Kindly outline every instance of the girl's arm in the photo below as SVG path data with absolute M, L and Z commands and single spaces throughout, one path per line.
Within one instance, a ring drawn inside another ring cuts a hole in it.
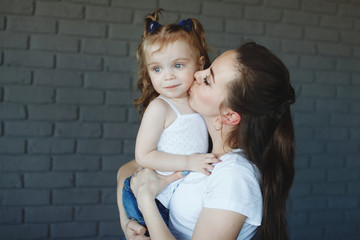
M 209 172 L 214 168 L 211 164 L 220 162 L 213 154 L 176 155 L 157 151 L 157 145 L 161 134 L 168 124 L 176 118 L 176 114 L 167 103 L 160 99 L 154 99 L 147 108 L 143 116 L 136 140 L 135 155 L 137 163 L 144 167 L 154 169 L 160 171 L 173 171 L 190 170 L 204 173 L 209 176 Z
M 160 175 L 149 169 L 144 169 L 144 170 L 137 172 L 133 178 L 132 177 L 131 187 L 137 199 L 139 207 L 143 215 L 149 231 L 152 240 L 174 240 L 174 238 L 164 222 L 159 212 L 154 200 L 156 195 L 168 184 L 172 181 L 177 180 L 181 175 L 177 173 L 167 176 Z M 211 240 L 236 239 L 246 219 L 246 217 L 238 213 L 226 210 L 207 208 L 203 208 L 195 226 L 192 239 L 199 240 Z
M 143 240 L 150 239 L 144 235 L 146 231 L 146 228 L 139 224 L 135 221 L 129 219 L 123 207 L 122 198 L 122 194 L 123 184 L 126 178 L 130 176 L 140 167 L 136 162 L 135 160 L 131 160 L 133 161 L 127 163 L 121 167 L 118 171 L 117 176 L 117 202 L 119 213 L 121 227 L 127 239 L 130 240 L 136 239 L 139 240 Z

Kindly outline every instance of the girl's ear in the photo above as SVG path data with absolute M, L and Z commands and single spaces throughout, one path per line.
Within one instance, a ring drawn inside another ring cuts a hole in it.
M 201 56 L 199 60 L 200 70 L 203 70 L 204 69 L 205 61 L 205 57 L 203 56 Z
M 226 113 L 222 114 L 221 118 L 221 122 L 228 125 L 238 125 L 240 123 L 241 119 L 241 115 L 238 113 L 232 110 L 228 110 Z

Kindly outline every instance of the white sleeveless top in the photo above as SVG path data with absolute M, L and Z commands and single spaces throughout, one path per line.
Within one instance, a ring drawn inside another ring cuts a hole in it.
M 199 113 L 181 114 L 175 106 L 167 99 L 165 97 L 160 96 L 157 97 L 167 102 L 177 115 L 176 120 L 166 128 L 163 131 L 158 141 L 157 150 L 160 151 L 172 154 L 183 155 L 190 155 L 196 153 L 201 153 L 203 154 L 208 152 L 208 134 L 206 125 L 204 120 Z M 164 206 L 168 208 L 169 202 L 171 198 L 173 193 L 177 186 L 182 180 L 182 179 L 176 181 L 171 184 L 160 193 L 157 198 Z M 167 175 L 172 173 L 170 172 L 158 172 L 161 174 Z

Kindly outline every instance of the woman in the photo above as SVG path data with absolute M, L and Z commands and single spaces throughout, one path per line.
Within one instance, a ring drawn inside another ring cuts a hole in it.
M 173 196 L 170 205 L 170 223 L 169 228 L 164 224 L 157 210 L 154 200 L 156 196 L 168 183 L 179 178 L 179 174 L 175 174 L 167 178 L 159 175 L 148 169 L 137 171 L 132 181 L 131 185 L 147 224 L 151 239 L 250 239 L 260 227 L 262 239 L 287 239 L 286 226 L 286 201 L 294 176 L 294 131 L 289 105 L 295 102 L 294 90 L 290 83 L 289 74 L 284 64 L 274 55 L 264 47 L 253 43 L 248 43 L 235 50 L 228 51 L 219 56 L 208 69 L 194 73 L 195 81 L 189 92 L 191 107 L 202 115 L 205 120 L 213 145 L 212 151 L 222 162 L 216 165 L 209 177 L 196 173 L 189 174 L 178 187 Z M 118 201 L 122 226 L 129 239 L 143 238 L 144 228 L 138 232 L 137 225 L 124 216 L 122 208 L 121 197 Z M 132 174 L 136 168 L 136 164 L 130 163 L 120 169 L 118 174 L 119 186 L 126 175 Z

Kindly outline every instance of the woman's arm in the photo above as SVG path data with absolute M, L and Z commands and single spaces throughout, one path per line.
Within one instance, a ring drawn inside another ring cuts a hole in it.
M 162 133 L 167 126 L 171 122 L 176 118 L 176 114 L 167 103 L 160 99 L 154 99 L 147 108 L 142 119 L 140 127 L 136 138 L 135 155 L 137 163 L 146 168 L 149 168 L 160 171 L 175 171 L 190 170 L 200 172 L 208 176 L 213 167 L 211 164 L 220 162 L 213 154 L 204 154 L 182 155 L 171 154 L 163 152 L 157 150 L 157 144 Z
M 123 206 L 122 199 L 122 194 L 123 184 L 126 178 L 130 176 L 140 167 L 136 162 L 135 160 L 131 160 L 133 161 L 127 163 L 121 167 L 118 171 L 117 176 L 117 202 L 119 213 L 121 227 L 125 235 L 128 240 L 143 240 L 150 239 L 144 235 L 146 231 L 146 228 L 139 224 L 135 221 L 131 220 L 128 218 Z

